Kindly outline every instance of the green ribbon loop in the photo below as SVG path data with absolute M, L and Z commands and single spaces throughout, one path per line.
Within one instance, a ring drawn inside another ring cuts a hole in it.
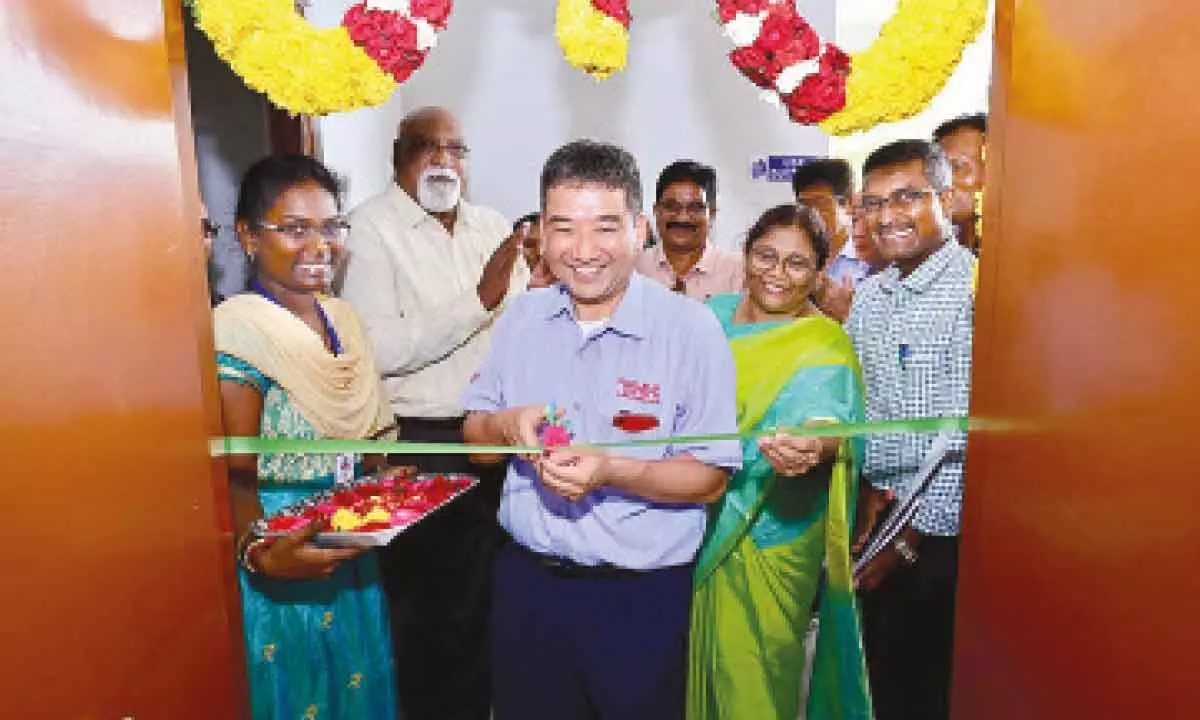
M 652 446 L 700 444 L 732 440 L 743 441 L 784 432 L 800 437 L 856 437 L 876 434 L 997 431 L 1015 428 L 1012 423 L 960 416 L 813 425 L 774 429 L 753 433 L 741 434 L 737 433 L 675 436 L 618 442 L 594 443 L 578 443 L 566 448 L 590 448 L 609 449 Z M 477 445 L 462 443 L 429 443 L 367 440 L 266 438 L 258 437 L 219 437 L 211 440 L 210 451 L 212 456 L 260 454 L 341 454 L 346 453 L 428 455 L 462 455 L 535 454 L 543 452 L 544 448 L 502 445 Z

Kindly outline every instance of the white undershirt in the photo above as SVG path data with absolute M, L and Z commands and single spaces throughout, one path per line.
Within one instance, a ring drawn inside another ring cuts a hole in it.
M 591 321 L 576 320 L 577 323 L 585 340 L 595 335 L 607 325 L 608 319 L 607 318 L 599 320 Z

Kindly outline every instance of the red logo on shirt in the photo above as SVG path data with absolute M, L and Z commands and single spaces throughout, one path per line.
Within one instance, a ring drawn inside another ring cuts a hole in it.
M 618 429 L 628 433 L 636 433 L 645 432 L 659 427 L 658 418 L 650 414 L 637 414 L 622 410 L 615 415 L 613 419 L 613 426 Z
M 648 404 L 660 404 L 660 385 L 640 382 L 623 378 L 617 378 L 617 397 Z

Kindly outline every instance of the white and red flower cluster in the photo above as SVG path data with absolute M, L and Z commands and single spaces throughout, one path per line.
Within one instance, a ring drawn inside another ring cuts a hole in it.
M 846 83 L 850 70 L 850 57 L 832 43 L 824 42 L 808 22 L 797 13 L 793 0 L 717 0 L 717 9 L 724 32 L 736 47 L 730 54 L 730 60 L 741 73 L 764 90 L 763 98 L 786 108 L 792 121 L 803 124 L 815 124 L 840 110 L 846 105 Z
M 342 23 L 347 30 L 353 43 L 359 47 L 398 83 L 404 82 L 422 65 L 430 49 L 436 44 L 438 32 L 444 30 L 452 7 L 452 0 L 365 0 L 350 7 L 344 16 Z

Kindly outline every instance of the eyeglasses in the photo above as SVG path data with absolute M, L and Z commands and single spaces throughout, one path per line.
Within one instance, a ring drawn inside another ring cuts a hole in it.
M 709 208 L 705 202 L 695 202 L 683 203 L 672 200 L 666 200 L 657 203 L 658 209 L 667 214 L 676 215 L 683 215 L 698 216 L 706 214 Z
M 785 274 L 795 278 L 802 278 L 816 270 L 815 261 L 798 253 L 789 254 L 781 259 L 775 251 L 767 248 L 755 248 L 748 255 L 749 267 L 755 274 L 762 275 L 772 271 L 782 263 Z
M 408 143 L 408 147 L 414 155 L 422 157 L 434 156 L 444 151 L 451 156 L 457 159 L 464 159 L 470 154 L 470 148 L 460 141 L 452 141 L 448 143 L 440 143 L 430 138 L 412 138 Z
M 920 202 L 927 197 L 933 195 L 936 191 L 931 188 L 919 189 L 903 188 L 894 191 L 887 196 L 865 195 L 860 197 L 857 209 L 868 215 L 877 215 L 883 210 L 884 206 L 889 206 L 899 211 L 907 213 L 913 211 Z
M 323 239 L 330 242 L 335 242 L 343 240 L 350 227 L 349 223 L 345 220 L 340 218 L 316 224 L 296 221 L 277 225 L 264 223 L 257 224 L 258 228 L 278 233 L 294 241 L 303 241 L 315 235 L 319 235 Z
M 218 237 L 220 226 L 212 223 L 209 219 L 205 218 L 201 220 L 201 231 L 202 237 L 209 241 L 213 241 Z

